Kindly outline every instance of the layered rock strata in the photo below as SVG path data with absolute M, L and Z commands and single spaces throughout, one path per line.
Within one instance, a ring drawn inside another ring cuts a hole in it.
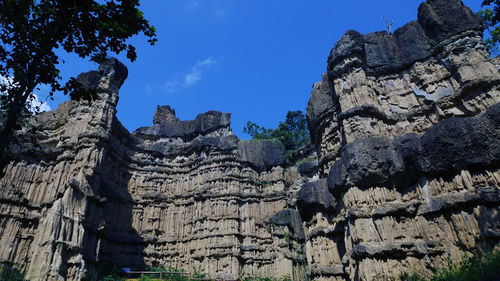
M 128 74 L 126 68 L 114 58 L 100 66 L 99 70 L 80 75 L 78 79 L 87 88 L 97 92 L 99 98 L 92 102 L 69 101 L 61 104 L 56 111 L 39 114 L 32 119 L 32 133 L 24 132 L 25 143 L 13 147 L 16 156 L 6 169 L 6 176 L 0 180 L 0 258 L 3 263 L 11 263 L 22 271 L 28 280 L 79 280 L 90 275 L 99 264 L 112 263 L 126 267 L 140 267 L 144 265 L 161 265 L 203 272 L 212 277 L 222 274 L 226 276 L 290 276 L 297 280 L 304 279 L 303 231 L 299 231 L 298 212 L 294 210 L 296 194 L 307 177 L 299 174 L 297 166 L 284 170 L 285 153 L 282 146 L 272 141 L 253 141 L 241 142 L 230 130 L 230 114 L 212 111 L 197 116 L 195 120 L 182 121 L 175 117 L 175 111 L 167 106 L 159 107 L 154 117 L 154 126 L 141 128 L 130 134 L 115 117 L 119 89 Z
M 497 60 L 492 60 L 482 41 L 482 28 L 479 20 L 460 0 L 429 0 L 420 5 L 418 19 L 389 34 L 381 31 L 365 35 L 349 30 L 336 44 L 329 56 L 327 70 L 321 81 L 314 85 L 306 113 L 314 147 L 304 147 L 285 160 L 284 148 L 273 141 L 240 141 L 230 130 L 230 114 L 213 111 L 198 115 L 195 120 L 181 121 L 170 106 L 159 106 L 153 118 L 153 126 L 141 128 L 130 134 L 115 116 L 119 89 L 127 75 L 126 67 L 112 58 L 97 70 L 82 74 L 77 78 L 88 89 L 97 92 L 97 100 L 63 102 L 56 111 L 38 114 L 31 120 L 32 126 L 19 133 L 22 141 L 12 145 L 15 157 L 0 180 L 0 261 L 18 267 L 29 280 L 79 280 L 91 274 L 99 264 L 114 263 L 120 266 L 162 265 L 205 272 L 212 276 L 289 276 L 298 281 L 308 275 L 315 280 L 400 280 L 404 273 L 428 274 L 435 268 L 446 264 L 448 258 L 457 261 L 479 250 L 500 250 L 500 187 L 500 77 Z
M 314 85 L 307 111 L 308 122 L 318 155 L 321 179 L 305 186 L 300 191 L 298 205 L 305 225 L 307 259 L 314 280 L 399 280 L 404 273 L 430 274 L 432 269 L 446 264 L 446 258 L 458 261 L 480 249 L 500 249 L 500 220 L 498 216 L 500 201 L 500 138 L 499 129 L 500 75 L 482 40 L 482 26 L 476 15 L 459 0 L 429 0 L 419 6 L 418 19 L 391 33 L 379 32 L 364 35 L 350 30 L 337 42 L 328 59 L 327 71 L 322 80 Z

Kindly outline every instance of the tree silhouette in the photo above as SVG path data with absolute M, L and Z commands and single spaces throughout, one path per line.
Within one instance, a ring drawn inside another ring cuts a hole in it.
M 69 94 L 76 99 L 92 99 L 88 91 L 83 91 L 76 79 L 72 77 L 65 85 L 60 84 L 61 77 L 58 65 L 62 62 L 55 50 L 63 50 L 98 63 L 104 62 L 110 52 L 118 54 L 125 51 L 128 59 L 134 61 L 137 56 L 134 46 L 126 42 L 131 36 L 142 33 L 148 38 L 148 42 L 152 45 L 157 41 L 155 28 L 151 26 L 139 9 L 139 0 L 112 0 L 104 1 L 82 0 L 0 0 L 0 75 L 9 83 L 1 83 L 0 90 L 4 95 L 0 95 L 0 156 L 0 173 L 3 169 L 8 157 L 9 147 L 14 131 L 19 128 L 19 119 L 27 110 L 27 102 L 35 89 L 42 84 L 50 85 L 50 97 L 56 92 Z

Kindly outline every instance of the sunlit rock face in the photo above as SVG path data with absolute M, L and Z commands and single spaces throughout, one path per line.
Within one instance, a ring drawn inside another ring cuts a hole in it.
M 322 80 L 314 85 L 307 111 L 308 122 L 318 155 L 321 179 L 303 187 L 299 195 L 298 204 L 305 226 L 307 260 L 314 280 L 400 280 L 403 273 L 429 274 L 433 268 L 445 265 L 448 255 L 456 262 L 480 249 L 499 249 L 500 229 L 499 205 L 500 201 L 500 106 L 500 76 L 496 62 L 491 59 L 483 43 L 480 19 L 459 0 L 429 0 L 419 6 L 418 19 L 389 34 L 380 32 L 363 35 L 355 31 L 347 31 L 331 51 L 326 72 Z
M 307 275 L 315 280 L 400 280 L 403 273 L 427 274 L 446 263 L 447 258 L 457 261 L 480 250 L 500 249 L 500 120 L 500 61 L 491 59 L 483 43 L 480 20 L 458 0 L 430 0 L 421 4 L 417 19 L 390 34 L 379 32 L 363 35 L 355 31 L 347 31 L 330 53 L 326 73 L 314 87 L 306 110 L 313 146 L 304 147 L 286 159 L 282 145 L 270 140 L 240 141 L 230 130 L 230 113 L 211 111 L 199 115 L 193 120 L 180 120 L 171 106 L 158 106 L 152 125 L 128 132 L 116 118 L 117 93 L 127 76 L 127 68 L 114 58 L 100 66 L 98 71 L 87 72 L 77 77 L 83 86 L 97 92 L 98 98 L 92 101 L 67 101 L 56 110 L 35 115 L 30 121 L 31 125 L 18 133 L 20 140 L 11 146 L 15 157 L 5 170 L 6 176 L 0 180 L 0 262 L 13 264 L 31 280 L 80 280 L 89 275 L 100 265 L 112 263 L 122 267 L 140 267 L 144 265 L 162 265 L 207 273 L 210 277 L 261 276 L 281 277 L 288 274 L 295 280 L 304 280 Z
M 86 87 L 97 91 L 99 98 L 91 102 L 71 101 L 61 104 L 57 110 L 34 116 L 32 130 L 23 134 L 23 142 L 12 147 L 16 157 L 6 169 L 6 176 L 0 180 L 0 258 L 3 263 L 12 263 L 24 272 L 29 280 L 79 280 L 91 274 L 97 266 L 110 262 L 125 267 L 140 267 L 144 265 L 161 265 L 202 272 L 211 276 L 291 276 L 298 281 L 305 277 L 303 253 L 304 236 L 301 221 L 295 206 L 298 189 L 315 173 L 302 176 L 297 166 L 285 163 L 285 153 L 282 146 L 273 141 L 262 140 L 242 142 L 230 130 L 230 114 L 213 111 L 198 115 L 195 120 L 182 121 L 175 117 L 175 111 L 167 106 L 159 106 L 154 117 L 154 126 L 140 128 L 130 134 L 115 117 L 119 89 L 128 74 L 125 66 L 113 58 L 96 71 L 81 74 L 78 79 Z

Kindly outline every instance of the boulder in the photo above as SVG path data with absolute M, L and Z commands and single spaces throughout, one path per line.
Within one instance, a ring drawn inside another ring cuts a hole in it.
M 307 221 L 311 219 L 313 215 L 319 212 L 330 213 L 334 211 L 336 205 L 336 201 L 328 189 L 327 183 L 327 179 L 326 178 L 315 181 L 306 183 L 300 190 L 297 202 L 297 206 L 301 216 L 304 221 Z
M 285 161 L 285 151 L 283 145 L 273 140 L 269 140 L 253 140 L 243 141 L 239 143 L 238 147 L 238 151 L 243 161 L 250 163 L 253 168 L 260 172 L 271 168 L 275 166 L 283 165 Z
M 304 240 L 305 236 L 299 212 L 297 210 L 289 209 L 284 209 L 273 215 L 269 220 L 269 222 L 276 225 L 280 225 L 287 226 L 293 230 L 294 237 L 300 240 Z

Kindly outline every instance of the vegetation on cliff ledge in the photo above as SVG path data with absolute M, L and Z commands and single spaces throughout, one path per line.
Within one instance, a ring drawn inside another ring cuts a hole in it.
M 310 135 L 306 120 L 305 114 L 302 111 L 298 110 L 296 111 L 288 111 L 285 121 L 281 121 L 276 129 L 268 129 L 264 127 L 261 127 L 255 123 L 248 121 L 246 126 L 244 127 L 243 131 L 254 139 L 273 139 L 283 144 L 288 156 L 294 151 L 310 143 Z

